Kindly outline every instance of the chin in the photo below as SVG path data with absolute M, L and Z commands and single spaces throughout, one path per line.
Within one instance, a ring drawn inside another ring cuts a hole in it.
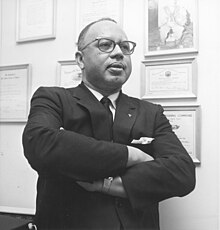
M 123 84 L 127 81 L 127 79 L 129 78 L 124 75 L 120 76 L 122 75 L 116 75 L 114 76 L 110 76 L 109 79 L 110 82 L 117 82 L 115 83 L 120 82 Z

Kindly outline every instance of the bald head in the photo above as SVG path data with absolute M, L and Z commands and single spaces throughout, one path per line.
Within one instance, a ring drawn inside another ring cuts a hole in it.
M 81 32 L 79 35 L 77 44 L 78 46 L 78 50 L 80 51 L 83 47 L 85 43 L 85 38 L 88 32 L 93 25 L 98 23 L 101 22 L 111 22 L 116 24 L 118 23 L 114 20 L 110 18 L 102 18 L 98 20 L 97 20 L 93 22 L 92 22 L 85 27 Z

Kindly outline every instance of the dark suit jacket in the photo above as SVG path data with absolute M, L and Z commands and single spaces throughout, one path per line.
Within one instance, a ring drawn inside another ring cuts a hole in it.
M 193 162 L 172 130 L 167 118 L 163 114 L 162 106 L 152 104 L 148 102 L 133 98 L 121 93 L 118 100 L 113 129 L 114 137 L 114 142 L 109 141 L 107 131 L 107 119 L 106 112 L 103 106 L 82 83 L 79 87 L 67 89 L 55 87 L 42 87 L 37 90 L 32 98 L 30 114 L 23 135 L 24 153 L 30 164 L 39 174 L 37 189 L 36 222 L 40 229 L 120 229 L 120 224 L 125 229 L 159 230 L 158 203 L 165 199 L 176 196 L 183 196 L 192 191 L 195 185 L 195 170 Z M 96 192 L 89 192 L 77 185 L 74 181 L 91 181 L 110 176 L 116 176 L 121 175 L 128 199 L 123 199 Z M 145 145 L 134 145 L 154 157 L 154 161 L 144 162 L 132 167 L 126 168 L 128 154 L 126 145 L 132 145 L 131 141 L 142 137 L 151 137 L 155 138 L 151 144 Z M 60 130 L 61 126 L 65 130 Z

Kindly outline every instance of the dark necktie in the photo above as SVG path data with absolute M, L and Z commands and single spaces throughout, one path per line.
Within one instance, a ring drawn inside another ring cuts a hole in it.
M 103 104 L 106 109 L 108 115 L 109 127 L 110 138 L 112 141 L 113 135 L 113 115 L 110 109 L 111 102 L 109 98 L 107 97 L 103 97 L 100 102 Z

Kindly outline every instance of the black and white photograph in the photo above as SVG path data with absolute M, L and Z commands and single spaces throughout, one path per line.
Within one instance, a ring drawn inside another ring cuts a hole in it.
M 220 89 L 219 63 L 220 57 L 219 0 L 202 1 L 198 0 L 6 0 L 0 0 L 0 230 L 220 230 Z

